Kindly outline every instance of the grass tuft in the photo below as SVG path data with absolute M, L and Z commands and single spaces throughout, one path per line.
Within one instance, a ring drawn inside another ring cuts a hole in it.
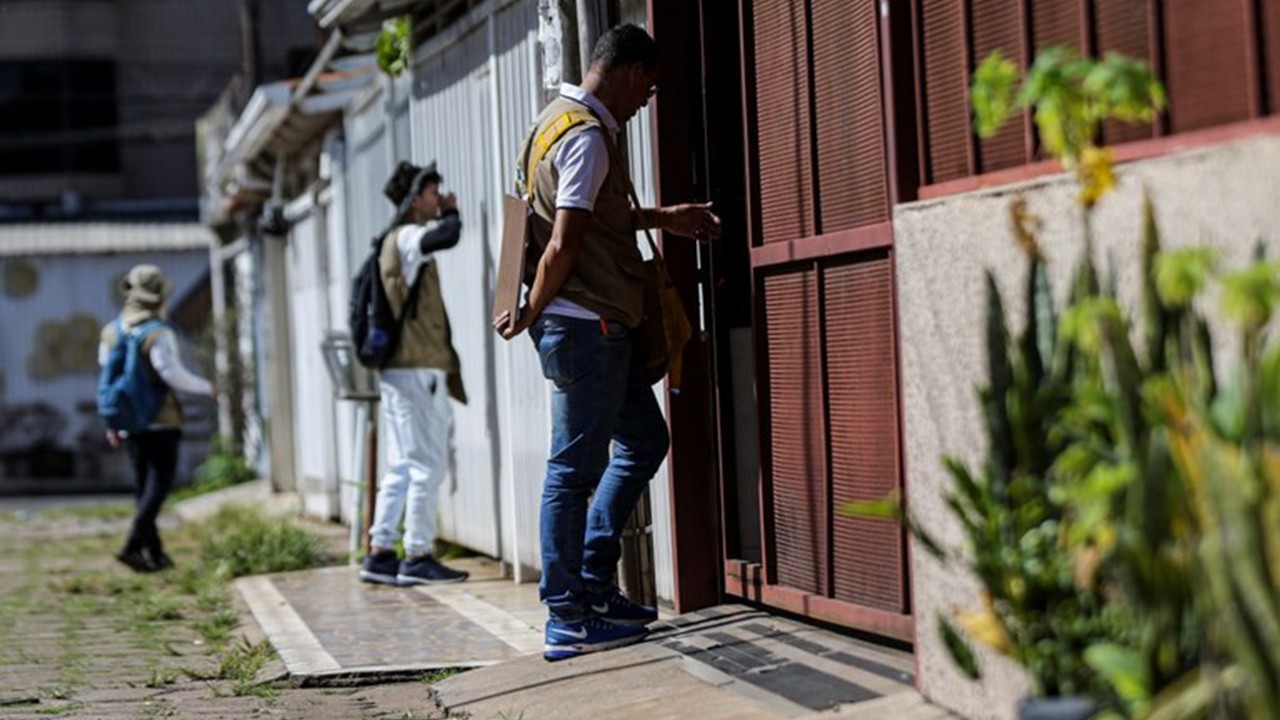
M 206 641 L 215 645 L 220 645 L 230 639 L 233 631 L 239 620 L 238 612 L 230 608 L 224 608 L 210 616 L 196 621 L 195 628 Z
M 171 595 L 159 594 L 145 597 L 135 610 L 136 617 L 143 621 L 170 621 L 184 619 L 183 602 L 178 598 Z
M 324 564 L 327 559 L 322 551 L 319 538 L 282 518 L 270 518 L 251 508 L 240 506 L 231 506 L 221 510 L 202 526 L 199 533 L 201 563 L 207 571 L 211 569 L 219 575 L 228 578 L 304 569 Z

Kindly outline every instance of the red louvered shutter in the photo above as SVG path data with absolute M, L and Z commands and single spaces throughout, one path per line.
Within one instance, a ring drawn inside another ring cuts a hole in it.
M 1022 12 L 1019 0 L 971 0 L 973 49 L 975 68 L 991 53 L 998 50 L 1006 57 L 1021 64 L 1023 40 L 1021 28 Z M 979 172 L 989 172 L 1001 169 L 1020 166 L 1028 162 L 1025 129 L 1020 116 L 1015 116 L 992 138 L 980 141 Z
M 770 411 L 770 479 L 773 516 L 774 559 L 778 584 L 822 595 L 827 594 L 828 558 L 827 524 L 830 511 L 826 481 L 820 354 L 821 345 L 816 270 L 808 269 L 764 278 L 763 284 L 768 368 L 768 396 Z
M 1270 114 L 1280 113 L 1280 0 L 1263 0 L 1260 4 L 1260 19 L 1262 24 L 1264 67 L 1267 80 L 1267 100 L 1264 111 Z
M 1238 0 L 1166 0 L 1163 6 L 1167 54 L 1166 73 L 1170 102 L 1170 123 L 1172 132 L 1182 132 L 1244 120 L 1250 117 L 1248 80 L 1251 76 L 1246 49 L 1246 5 Z
M 924 104 L 925 176 L 923 183 L 932 184 L 965 177 L 970 174 L 969 152 L 970 128 L 967 89 L 968 78 L 964 34 L 964 0 L 921 0 L 918 9 L 921 18 Z
M 829 233 L 884 221 L 889 218 L 889 191 L 880 64 L 877 5 L 870 2 L 850 4 L 845 0 L 814 0 L 812 8 L 813 32 L 813 66 L 818 154 L 820 232 Z
M 1082 49 L 1081 42 L 1083 38 L 1081 30 L 1082 18 L 1081 0 L 1032 0 L 1031 7 L 1033 51 L 1038 52 L 1051 46 L 1068 46 L 1081 53 Z
M 759 174 L 759 188 L 762 224 L 761 233 L 764 242 L 787 241 L 813 234 L 815 221 L 810 120 L 810 89 L 808 65 L 808 40 L 804 5 L 788 0 L 761 0 L 754 4 L 754 36 Z
M 892 265 L 887 253 L 875 257 L 825 269 L 823 282 L 829 400 L 832 490 L 834 503 L 879 500 L 898 490 L 897 387 L 892 296 Z M 834 598 L 895 613 L 907 611 L 904 578 L 904 537 L 899 524 L 892 520 L 836 516 L 833 520 Z
M 1094 0 L 1095 27 L 1098 58 L 1112 51 L 1151 62 L 1150 7 L 1151 0 Z M 1105 143 L 1113 144 L 1153 137 L 1154 127 L 1150 124 L 1139 125 L 1107 120 L 1103 125 L 1102 138 Z

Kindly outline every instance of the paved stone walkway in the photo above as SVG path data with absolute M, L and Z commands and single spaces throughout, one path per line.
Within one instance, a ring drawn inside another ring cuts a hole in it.
M 450 563 L 473 574 L 467 583 L 399 588 L 360 583 L 353 568 L 328 568 L 242 579 L 236 585 L 296 679 L 304 683 L 373 682 L 388 676 L 445 667 L 473 669 L 433 683 L 436 699 L 450 718 L 546 720 L 654 720 L 658 718 L 713 720 L 772 720 L 837 717 L 883 720 L 941 720 L 952 716 L 923 702 L 914 689 L 914 662 L 910 654 L 859 640 L 742 605 L 724 605 L 659 621 L 644 644 L 552 664 L 541 659 L 543 610 L 538 604 L 535 585 L 516 585 L 500 576 L 494 562 L 475 558 Z
M 222 658 L 193 626 L 200 615 L 195 598 L 175 607 L 151 606 L 139 599 L 173 581 L 162 576 L 134 574 L 111 558 L 127 530 L 127 500 L 100 501 L 86 509 L 68 509 L 46 499 L 34 504 L 6 497 L 0 504 L 0 718 L 25 719 L 56 717 L 132 720 L 140 718 L 334 718 L 439 718 L 427 684 L 419 680 L 366 687 L 272 689 L 267 697 L 235 692 L 262 692 L 259 686 L 236 687 L 231 681 L 194 678 L 215 675 Z M 237 599 L 233 610 L 241 616 L 232 633 L 251 645 L 266 637 Z M 260 680 L 287 675 L 282 662 L 273 659 L 259 674 Z M 179 564 L 189 561 L 193 550 L 179 545 L 169 548 Z M 338 548 L 345 542 L 345 529 L 332 528 Z M 176 523 L 169 517 L 161 526 L 172 531 Z
M 359 582 L 353 567 L 335 567 L 258 577 L 242 578 L 235 583 L 238 591 L 272 641 L 294 680 L 318 685 L 354 677 L 387 677 L 434 670 L 482 667 L 542 650 L 542 635 L 530 624 L 478 596 L 516 587 L 499 576 L 497 563 L 483 558 L 451 561 L 449 565 L 472 572 L 472 578 L 466 583 L 445 586 L 393 587 Z M 543 611 L 527 585 L 516 594 L 541 621 Z
M 180 574 L 136 575 L 110 557 L 126 533 L 128 503 L 26 510 L 0 498 L 0 718 L 78 717 L 83 718 L 406 718 L 492 720 L 678 720 L 764 720 L 842 718 L 853 720 L 940 720 L 951 717 L 924 702 L 912 688 L 914 666 L 910 655 L 743 606 L 727 605 L 660 621 L 644 644 L 556 663 L 540 659 L 543 611 L 534 585 L 517 585 L 499 577 L 497 565 L 481 558 L 455 562 L 473 571 L 472 581 L 450 586 L 391 588 L 359 583 L 354 568 L 345 566 L 238 579 L 233 604 L 218 611 L 231 614 L 233 646 L 253 648 L 268 640 L 278 653 L 253 676 L 232 681 L 225 673 L 229 654 L 201 638 L 200 624 L 213 620 L 207 600 L 180 588 Z M 162 524 L 178 565 L 195 566 L 196 547 L 170 516 Z M 333 551 L 342 552 L 348 536 L 344 528 L 318 525 Z

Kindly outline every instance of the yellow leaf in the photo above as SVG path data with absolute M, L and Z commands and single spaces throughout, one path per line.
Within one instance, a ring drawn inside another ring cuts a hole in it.
M 1085 548 L 1074 556 L 1074 583 L 1077 588 L 1083 590 L 1091 590 L 1095 587 L 1096 571 L 1100 564 L 1102 556 L 1097 547 L 1090 546 Z
M 979 610 L 956 610 L 955 615 L 956 623 L 975 641 L 1003 654 L 1009 654 L 1011 647 L 1009 639 L 1001 622 L 994 612 L 990 596 L 984 593 L 983 598 L 984 607 Z
M 1091 207 L 1115 186 L 1112 155 L 1109 149 L 1090 146 L 1084 149 L 1077 167 L 1077 177 L 1081 185 L 1080 202 L 1087 207 Z

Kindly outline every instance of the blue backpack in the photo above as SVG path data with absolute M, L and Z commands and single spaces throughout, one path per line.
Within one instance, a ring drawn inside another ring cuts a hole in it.
M 97 395 L 98 412 L 108 427 L 114 430 L 132 433 L 146 430 L 158 413 L 168 391 L 168 387 L 155 381 L 144 356 L 143 343 L 151 332 L 164 326 L 161 320 L 151 320 L 128 332 L 118 319 L 116 325 L 118 338 L 100 372 Z

